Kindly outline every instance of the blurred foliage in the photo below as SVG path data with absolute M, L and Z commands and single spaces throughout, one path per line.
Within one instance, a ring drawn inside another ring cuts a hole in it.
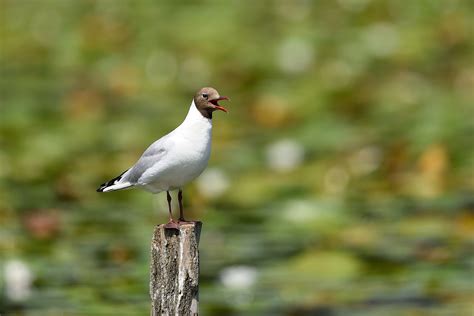
M 232 99 L 229 114 L 215 114 L 213 149 L 209 170 L 184 190 L 188 218 L 204 220 L 201 242 L 201 312 L 205 315 L 473 315 L 474 218 L 474 6 L 472 1 L 388 1 L 354 0 L 322 1 L 191 1 L 179 5 L 160 1 L 0 0 L 0 270 L 0 313 L 10 315 L 144 315 L 149 310 L 148 287 L 149 245 L 154 224 L 166 222 L 165 197 L 133 190 L 97 195 L 96 186 L 132 165 L 149 143 L 173 129 L 184 118 L 194 92 L 202 86 L 213 86 Z

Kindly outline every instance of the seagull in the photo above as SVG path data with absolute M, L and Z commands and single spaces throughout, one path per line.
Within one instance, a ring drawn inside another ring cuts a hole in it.
M 195 94 L 186 117 L 182 123 L 175 129 L 150 145 L 134 165 L 115 178 L 100 185 L 96 192 L 108 192 L 137 187 L 155 194 L 166 191 L 169 213 L 169 221 L 164 227 L 177 229 L 180 223 L 186 222 L 183 211 L 182 198 L 182 189 L 184 185 L 193 180 L 201 174 L 207 166 L 211 151 L 212 123 L 213 112 L 217 110 L 227 112 L 227 109 L 219 105 L 218 101 L 230 99 L 228 97 L 220 96 L 217 90 L 211 87 L 204 87 Z M 172 216 L 170 191 L 178 190 L 178 198 L 180 213 L 179 221 L 175 221 Z

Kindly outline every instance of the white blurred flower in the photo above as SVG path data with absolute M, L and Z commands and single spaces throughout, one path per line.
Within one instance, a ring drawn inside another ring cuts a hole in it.
M 304 147 L 299 143 L 293 140 L 287 139 L 283 139 L 272 144 L 267 147 L 266 152 L 266 156 L 269 167 L 275 170 L 280 171 L 289 171 L 294 169 L 300 165 L 303 161 L 305 152 L 304 151 Z
M 380 148 L 373 146 L 369 146 L 360 149 L 353 155 L 349 158 L 349 162 L 351 170 L 354 174 L 361 175 L 370 173 L 376 170 L 379 166 L 381 161 L 382 153 Z
M 229 188 L 230 182 L 227 176 L 221 169 L 217 168 L 207 168 L 203 173 L 197 180 L 197 186 L 200 193 L 207 197 L 211 198 L 213 197 L 217 197 L 221 195 Z
M 291 200 L 285 205 L 283 214 L 283 220 L 291 222 L 307 222 L 312 220 L 316 218 L 319 214 L 318 209 L 315 204 L 310 201 L 306 200 Z
M 304 72 L 313 63 L 315 52 L 312 46 L 309 41 L 306 41 L 300 38 L 291 37 L 284 40 L 280 45 L 277 50 L 277 63 L 281 70 L 288 73 L 297 73 Z
M 31 294 L 31 287 L 33 276 L 31 271 L 29 267 L 23 262 L 19 260 L 11 260 L 6 263 L 4 269 L 6 295 L 9 300 L 17 302 L 23 301 L 27 299 Z
M 226 287 L 230 289 L 243 290 L 247 289 L 251 287 L 255 284 L 258 274 L 256 268 L 248 266 L 232 266 L 226 268 L 221 271 L 219 277 L 222 284 Z
M 379 57 L 383 57 L 391 55 L 399 46 L 399 35 L 394 25 L 387 23 L 378 23 L 372 25 L 367 28 L 364 34 L 364 38 L 367 49 L 374 55 Z
M 339 167 L 331 167 L 326 173 L 324 177 L 324 184 L 327 191 L 331 193 L 339 193 L 343 191 L 346 187 L 349 181 L 349 174 L 345 168 Z

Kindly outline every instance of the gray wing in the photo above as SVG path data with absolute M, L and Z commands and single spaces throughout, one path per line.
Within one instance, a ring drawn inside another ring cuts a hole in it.
M 134 166 L 128 170 L 124 176 L 124 180 L 134 184 L 137 183 L 140 178 L 146 172 L 155 167 L 166 156 L 170 149 L 173 145 L 173 141 L 170 139 L 169 134 L 156 141 L 148 147 Z

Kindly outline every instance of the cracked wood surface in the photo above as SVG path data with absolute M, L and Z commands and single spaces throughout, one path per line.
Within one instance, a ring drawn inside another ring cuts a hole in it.
M 178 229 L 169 229 L 161 225 L 155 226 L 151 247 L 150 284 L 150 294 L 152 302 L 151 315 L 162 315 L 175 316 L 198 315 L 199 291 L 199 253 L 198 248 L 202 222 L 189 222 L 180 225 Z

